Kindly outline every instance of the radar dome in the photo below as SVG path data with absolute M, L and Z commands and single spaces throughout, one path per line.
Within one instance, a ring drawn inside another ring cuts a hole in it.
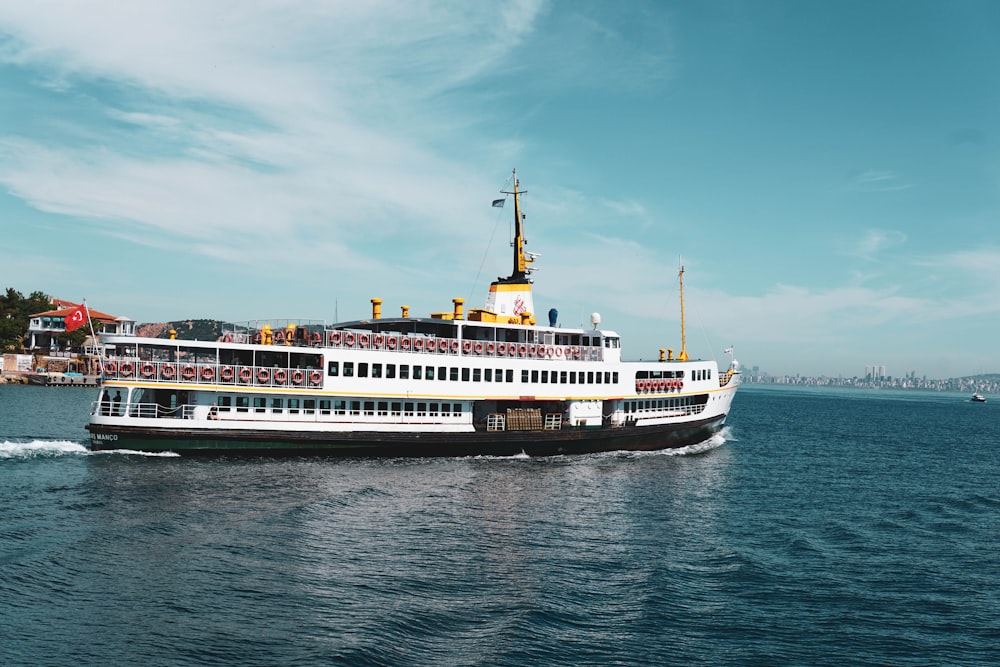
M 601 322 L 601 317 L 599 313 L 595 312 L 591 314 L 590 320 L 592 325 L 596 328 Z

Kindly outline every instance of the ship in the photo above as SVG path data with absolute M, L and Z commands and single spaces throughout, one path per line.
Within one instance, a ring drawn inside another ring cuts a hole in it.
M 625 360 L 620 334 L 602 327 L 599 313 L 591 315 L 590 328 L 561 326 L 556 309 L 549 310 L 546 324 L 535 321 L 532 266 L 539 255 L 526 251 L 520 186 L 516 169 L 502 199 L 492 201 L 495 207 L 513 199 L 513 268 L 511 274 L 491 282 L 484 307 L 465 309 L 464 298 L 453 298 L 450 309 L 415 318 L 401 305 L 400 317 L 382 317 L 382 299 L 371 298 L 371 317 L 354 321 L 253 321 L 228 326 L 216 342 L 102 334 L 102 384 L 87 425 L 91 450 L 133 450 L 191 455 L 307 455 L 365 457 L 496 456 L 554 456 L 616 451 L 651 451 L 686 447 L 707 441 L 723 429 L 742 375 L 730 346 L 728 367 L 721 371 L 716 360 L 688 358 L 684 330 L 683 265 L 678 272 L 681 321 L 681 350 L 661 349 L 648 360 Z

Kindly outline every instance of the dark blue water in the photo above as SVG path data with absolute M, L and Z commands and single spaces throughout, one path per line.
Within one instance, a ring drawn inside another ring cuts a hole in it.
M 94 390 L 0 386 L 0 664 L 7 665 L 843 665 L 980 665 L 1000 663 L 1000 399 L 973 405 L 965 396 L 743 388 L 725 436 L 691 454 L 623 454 L 547 459 L 340 460 L 190 459 L 85 452 L 83 424 Z

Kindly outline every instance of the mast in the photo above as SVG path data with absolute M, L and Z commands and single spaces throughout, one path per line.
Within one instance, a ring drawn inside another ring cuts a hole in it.
M 686 349 L 685 322 L 683 287 L 683 280 L 684 268 L 681 264 L 679 271 L 679 284 L 680 302 L 681 324 L 681 349 L 677 359 L 680 361 L 688 361 L 689 359 Z
M 504 194 L 510 194 L 514 196 L 515 234 L 513 244 L 514 251 L 513 258 L 513 272 L 508 280 L 517 281 L 523 281 L 527 279 L 528 272 L 527 267 L 533 260 L 526 257 L 523 247 L 525 243 L 523 232 L 523 219 L 519 205 L 519 195 L 528 193 L 527 191 L 519 192 L 519 182 L 516 178 L 516 168 L 513 172 L 513 191 L 500 191 Z

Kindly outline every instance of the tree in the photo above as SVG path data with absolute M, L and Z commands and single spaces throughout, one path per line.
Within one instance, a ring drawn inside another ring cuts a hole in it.
M 30 315 L 50 310 L 54 307 L 48 296 L 39 291 L 34 291 L 26 299 L 22 293 L 12 288 L 7 288 L 6 293 L 0 296 L 0 346 L 5 350 L 18 350 L 22 349 L 27 332 Z

